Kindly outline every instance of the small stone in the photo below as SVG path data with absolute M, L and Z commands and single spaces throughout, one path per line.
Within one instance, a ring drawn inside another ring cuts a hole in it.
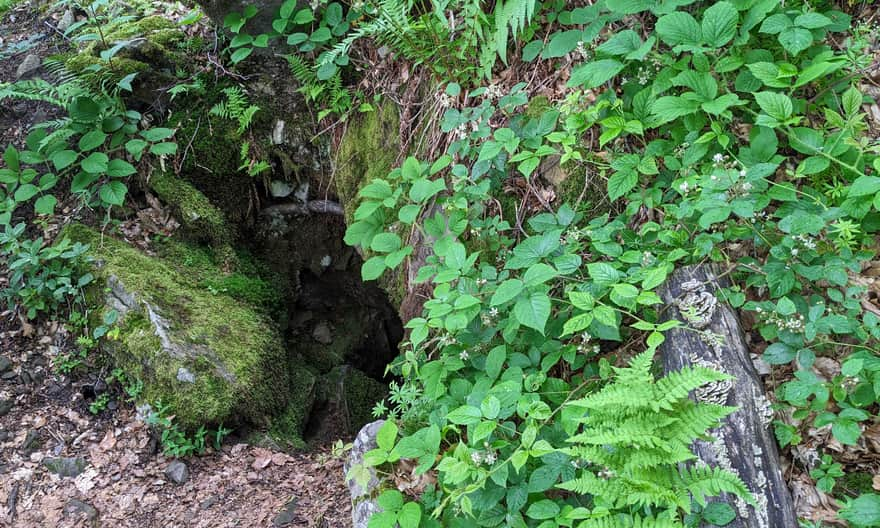
M 84 471 L 86 464 L 85 458 L 79 457 L 62 457 L 60 458 L 47 458 L 42 461 L 43 465 L 50 471 L 62 477 L 75 477 Z
M 178 460 L 175 460 L 169 464 L 164 473 L 166 478 L 173 483 L 177 485 L 182 485 L 188 480 L 189 472 L 186 464 Z
M 181 366 L 178 370 L 176 378 L 179 381 L 187 383 L 195 383 L 195 375 L 191 371 Z
M 38 431 L 32 429 L 27 431 L 25 438 L 22 442 L 20 448 L 21 451 L 26 454 L 31 452 L 38 448 L 40 444 L 40 440 Z
M 67 515 L 75 514 L 79 513 L 85 515 L 86 519 L 90 521 L 97 519 L 98 513 L 97 509 L 93 506 L 77 499 L 71 499 L 64 505 L 64 513 Z
M 328 323 L 323 321 L 316 325 L 313 331 L 312 336 L 314 340 L 322 344 L 328 345 L 332 343 L 333 341 L 332 333 Z
M 74 14 L 72 10 L 68 8 L 65 12 L 58 23 L 57 27 L 60 32 L 66 32 L 74 22 L 75 20 Z
M 11 410 L 14 405 L 14 401 L 11 399 L 0 399 L 0 417 L 6 415 Z
M 16 79 L 20 79 L 24 77 L 28 76 L 40 68 L 41 64 L 41 61 L 39 56 L 35 54 L 28 54 L 18 67 L 16 71 Z
M 294 513 L 297 501 L 298 499 L 294 498 L 287 502 L 282 510 L 274 519 L 272 523 L 274 527 L 281 527 L 289 525 L 294 519 Z
M 12 362 L 7 358 L 6 357 L 0 356 L 0 373 L 4 373 L 10 370 L 12 366 Z
M 17 378 L 19 376 L 13 371 L 9 371 L 4 373 L 0 377 L 0 379 L 7 381 Z
M 277 120 L 273 129 L 272 136 L 272 140 L 273 144 L 278 145 L 284 143 L 285 133 L 285 121 L 281 120 Z
M 304 182 L 298 186 L 296 191 L 294 195 L 300 202 L 304 203 L 308 202 L 309 189 L 310 187 L 308 182 Z
M 213 495 L 203 500 L 200 504 L 200 509 L 205 510 L 209 509 L 219 501 L 219 496 Z
M 273 180 L 270 185 L 270 192 L 273 197 L 278 198 L 284 198 L 288 196 L 293 193 L 294 189 L 291 185 L 284 181 L 278 180 Z

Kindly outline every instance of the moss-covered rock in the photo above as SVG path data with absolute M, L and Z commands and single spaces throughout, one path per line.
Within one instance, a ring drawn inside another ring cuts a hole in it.
M 375 111 L 361 114 L 352 118 L 338 148 L 334 178 L 337 194 L 346 211 L 346 219 L 349 224 L 358 205 L 357 194 L 362 187 L 376 178 L 385 178 L 392 169 L 399 154 L 399 110 L 393 103 L 382 103 Z
M 91 245 L 90 253 L 98 264 L 94 272 L 98 278 L 89 294 L 92 303 L 116 310 L 119 315 L 120 337 L 108 346 L 114 361 L 130 377 L 144 382 L 143 398 L 148 402 L 162 401 L 171 408 L 177 422 L 187 428 L 195 428 L 204 424 L 267 423 L 269 417 L 278 413 L 290 403 L 291 373 L 286 366 L 287 357 L 274 323 L 259 310 L 220 292 L 213 292 L 199 286 L 194 279 L 160 258 L 147 256 L 136 249 L 81 225 L 72 225 L 65 230 L 70 239 Z
M 188 182 L 164 172 L 158 172 L 151 176 L 149 182 L 150 187 L 162 201 L 169 205 L 189 238 L 199 242 L 208 242 L 216 248 L 223 248 L 228 246 L 233 242 L 234 234 L 222 211 L 215 207 L 205 195 Z
M 312 421 L 315 425 L 312 434 L 318 441 L 329 441 L 344 436 L 355 435 L 361 427 L 372 420 L 372 410 L 375 404 L 385 398 L 388 390 L 386 386 L 357 369 L 347 365 L 341 365 L 322 376 L 317 383 Z
M 291 401 L 282 413 L 273 419 L 267 434 L 274 443 L 285 449 L 301 449 L 307 447 L 302 439 L 309 416 L 315 400 L 317 385 L 317 377 L 301 363 L 292 363 L 291 368 Z

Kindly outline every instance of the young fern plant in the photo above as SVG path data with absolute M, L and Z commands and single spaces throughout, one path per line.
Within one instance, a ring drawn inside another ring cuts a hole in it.
M 634 358 L 626 368 L 615 368 L 615 379 L 601 390 L 566 405 L 563 416 L 572 446 L 565 451 L 577 460 L 581 468 L 577 477 L 557 486 L 568 491 L 591 496 L 596 505 L 619 511 L 650 511 L 673 524 L 644 524 L 646 520 L 631 514 L 622 525 L 620 515 L 613 516 L 618 520 L 609 525 L 598 521 L 587 527 L 618 526 L 679 526 L 680 512 L 690 513 L 693 502 L 705 506 L 707 497 L 727 493 L 738 496 L 751 505 L 755 501 L 741 479 L 730 471 L 701 465 L 687 464 L 696 458 L 690 448 L 695 439 L 701 438 L 736 408 L 688 399 L 690 392 L 705 385 L 730 379 L 727 375 L 702 366 L 688 367 L 658 380 L 651 373 L 653 351 L 647 351 Z

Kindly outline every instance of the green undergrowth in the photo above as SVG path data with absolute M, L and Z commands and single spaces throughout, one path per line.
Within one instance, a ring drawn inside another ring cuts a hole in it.
M 875 256 L 880 206 L 880 146 L 872 136 L 864 105 L 874 102 L 858 82 L 870 66 L 876 31 L 857 20 L 863 5 L 767 0 L 700 2 L 597 1 L 581 6 L 561 1 L 513 0 L 509 2 L 414 5 L 397 0 L 351 5 L 333 1 L 316 9 L 290 1 L 277 10 L 273 34 L 248 35 L 253 8 L 226 16 L 225 25 L 234 35 L 228 53 L 234 64 L 286 37 L 293 72 L 306 95 L 324 103 L 323 115 L 340 111 L 341 79 L 369 58 L 354 43 L 368 38 L 420 70 L 438 90 L 428 100 L 444 147 L 426 159 L 417 151 L 386 171 L 394 136 L 383 97 L 361 105 L 340 148 L 335 178 L 349 224 L 345 240 L 364 252 L 363 279 L 393 281 L 428 238 L 432 252 L 413 278 L 429 292 L 422 315 L 408 321 L 409 339 L 389 369 L 395 376 L 377 446 L 349 476 L 366 480 L 368 466 L 391 475 L 401 459 L 418 460 L 417 474 L 430 474 L 437 480 L 415 497 L 389 486 L 376 497 L 382 512 L 370 519 L 370 528 L 465 527 L 569 528 L 725 526 L 745 511 L 760 517 L 770 514 L 731 472 L 701 466 L 685 470 L 691 440 L 710 431 L 731 409 L 693 408 L 687 392 L 704 383 L 722 383 L 724 364 L 654 377 L 651 360 L 671 329 L 682 328 L 723 347 L 723 338 L 683 321 L 664 321 L 657 291 L 676 267 L 717 262 L 736 285 L 715 292 L 720 300 L 752 315 L 764 345 L 762 357 L 785 378 L 772 396 L 801 426 L 775 421 L 773 427 L 781 448 L 805 443 L 805 429 L 829 426 L 834 440 L 848 447 L 862 444 L 864 429 L 877 418 L 880 318 L 864 307 L 866 288 L 858 273 Z M 840 496 L 840 521 L 859 528 L 880 526 L 880 496 L 865 489 L 856 499 Z M 829 458 L 813 472 L 826 488 L 844 473 L 822 445 L 811 445 Z M 545 202 L 515 216 L 516 202 L 502 193 L 513 182 L 529 202 Z M 824 380 L 811 369 L 819 356 L 840 363 L 841 374 Z M 627 368 L 614 366 L 612 350 L 641 351 Z M 560 178 L 545 171 L 556 159 L 564 169 Z M 556 85 L 553 99 L 532 89 Z M 561 77 L 539 78 L 543 71 L 562 71 Z M 709 505 L 708 497 L 731 494 Z

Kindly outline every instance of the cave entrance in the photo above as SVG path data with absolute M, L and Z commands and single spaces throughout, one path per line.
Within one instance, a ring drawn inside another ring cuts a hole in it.
M 305 439 L 317 443 L 355 434 L 360 427 L 372 419 L 371 412 L 374 404 L 384 398 L 387 392 L 386 366 L 398 355 L 398 346 L 404 335 L 402 324 L 386 293 L 374 283 L 363 282 L 360 272 L 362 261 L 360 255 L 343 241 L 346 226 L 338 207 L 317 212 L 304 203 L 280 203 L 264 208 L 255 227 L 252 241 L 258 254 L 280 278 L 286 293 L 286 313 L 281 317 L 291 361 L 306 365 L 316 378 L 311 411 L 303 434 Z

